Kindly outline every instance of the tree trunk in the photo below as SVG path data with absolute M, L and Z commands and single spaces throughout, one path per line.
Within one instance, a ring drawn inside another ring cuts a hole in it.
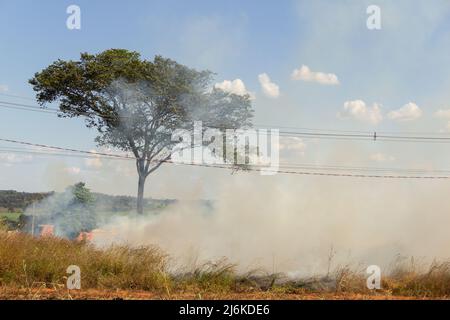
M 139 174 L 138 186 L 137 205 L 137 213 L 142 215 L 143 214 L 144 206 L 144 194 L 145 182 L 146 178 L 145 175 Z

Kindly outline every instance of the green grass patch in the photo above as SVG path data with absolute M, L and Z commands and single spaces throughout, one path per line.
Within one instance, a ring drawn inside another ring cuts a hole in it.
M 0 213 L 0 220 L 4 220 L 2 219 L 8 220 L 14 222 L 18 222 L 19 220 L 19 218 L 22 213 L 18 212 L 4 212 Z

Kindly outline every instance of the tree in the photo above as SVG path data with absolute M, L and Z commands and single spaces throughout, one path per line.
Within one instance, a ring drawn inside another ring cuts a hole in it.
M 68 61 L 58 60 L 34 76 L 29 82 L 35 91 L 38 102 L 44 107 L 48 103 L 59 102 L 59 117 L 86 117 L 87 126 L 98 130 L 97 142 L 99 146 L 110 146 L 126 152 L 131 152 L 135 157 L 138 176 L 137 211 L 143 214 L 143 200 L 145 183 L 148 176 L 171 158 L 175 146 L 178 142 L 172 140 L 173 130 L 190 128 L 194 120 L 202 120 L 204 126 L 214 127 L 223 130 L 227 128 L 242 128 L 251 126 L 253 112 L 249 95 L 238 95 L 222 91 L 212 86 L 213 74 L 209 71 L 198 71 L 187 67 L 172 60 L 157 56 L 151 61 L 141 59 L 140 54 L 122 49 L 110 49 L 96 55 L 82 53 L 79 61 Z
M 85 232 L 93 230 L 97 227 L 97 217 L 94 211 L 95 202 L 96 200 L 94 196 L 88 188 L 86 188 L 85 183 L 81 182 L 67 188 L 64 192 L 58 193 L 54 193 L 50 196 L 43 199 L 33 205 L 33 209 L 20 216 L 19 226 L 24 230 L 29 230 L 33 233 L 37 234 L 40 225 L 45 224 L 49 224 L 55 226 L 55 235 L 62 236 L 72 239 L 76 238 L 80 232 Z
M 71 239 L 76 238 L 80 232 L 85 232 L 90 231 L 97 226 L 96 216 L 94 210 L 94 205 L 95 199 L 90 190 L 86 188 L 85 183 L 81 182 L 67 188 L 64 193 L 58 194 L 54 197 L 53 201 L 48 202 L 48 209 L 52 223 L 55 223 L 59 233 Z
M 95 199 L 93 195 L 84 182 L 80 182 L 70 187 L 69 186 L 68 191 L 72 193 L 75 202 L 83 205 L 90 206 L 94 203 Z

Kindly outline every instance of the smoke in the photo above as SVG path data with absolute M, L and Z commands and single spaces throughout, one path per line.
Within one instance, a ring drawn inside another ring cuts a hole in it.
M 262 268 L 269 272 L 285 272 L 294 275 L 307 275 L 325 273 L 329 265 L 330 249 L 335 253 L 332 263 L 334 267 L 340 264 L 354 263 L 366 266 L 374 264 L 385 267 L 398 255 L 431 258 L 448 257 L 450 240 L 448 226 L 450 222 L 449 207 L 442 200 L 445 195 L 444 184 L 436 182 L 417 182 L 365 180 L 334 178 L 307 178 L 286 176 L 264 177 L 248 174 L 230 177 L 222 186 L 211 208 L 198 201 L 181 201 L 166 208 L 160 215 L 135 218 L 123 217 L 101 227 L 117 234 L 116 241 L 123 241 L 132 245 L 158 244 L 174 258 L 177 265 L 182 265 L 194 259 L 200 262 L 225 257 L 231 262 L 238 264 L 239 269 L 243 271 L 256 268 Z M 105 245 L 103 239 L 97 239 L 97 245 Z
M 80 183 L 69 187 L 63 192 L 55 193 L 32 205 L 27 208 L 24 214 L 27 218 L 25 229 L 35 234 L 39 234 L 40 226 L 45 225 L 52 225 L 54 228 L 54 235 L 72 239 L 78 236 L 80 232 L 89 231 L 95 228 L 97 223 L 98 217 L 94 209 L 93 204 L 94 199 L 87 188 L 85 188 L 84 183 Z
M 50 190 L 60 191 L 62 192 L 69 185 L 76 183 L 76 180 L 74 176 L 70 174 L 69 168 L 65 162 L 58 160 L 48 165 L 43 176 L 47 185 L 49 186 Z
M 190 185 L 188 200 L 181 200 L 165 208 L 160 214 L 137 217 L 118 217 L 100 226 L 104 231 L 104 236 L 99 235 L 95 240 L 98 246 L 109 245 L 113 242 L 122 242 L 133 246 L 158 245 L 172 257 L 174 266 L 182 266 L 193 261 L 202 262 L 225 257 L 242 271 L 258 268 L 271 272 L 283 272 L 298 276 L 324 273 L 331 267 L 351 263 L 367 266 L 374 265 L 385 267 L 398 255 L 429 259 L 450 257 L 448 232 L 450 205 L 445 202 L 446 186 L 443 182 L 422 180 L 412 181 L 318 177 L 291 175 L 261 176 L 247 173 L 233 176 L 214 176 L 204 180 L 197 180 L 194 188 Z M 187 184 L 186 176 L 180 175 L 168 180 L 169 174 L 152 176 L 162 184 L 161 188 L 176 189 Z M 359 152 L 350 152 L 346 149 L 332 149 L 328 157 L 345 163 L 352 157 L 358 157 Z M 211 189 L 217 190 L 211 206 L 200 200 Z M 333 258 L 330 267 L 330 251 Z M 119 82 L 117 90 L 122 90 Z
M 349 263 L 368 266 L 373 264 L 385 268 L 398 255 L 427 259 L 450 257 L 448 246 L 450 242 L 447 230 L 450 220 L 449 205 L 442 201 L 445 195 L 445 186 L 442 182 L 424 180 L 412 181 L 315 177 L 292 175 L 260 176 L 256 174 L 245 173 L 234 176 L 210 176 L 206 179 L 198 179 L 195 185 L 190 185 L 189 196 L 166 208 L 158 215 L 149 215 L 142 217 L 120 217 L 100 227 L 108 234 L 114 234 L 114 241 L 135 245 L 156 244 L 169 253 L 174 260 L 174 265 L 182 266 L 192 261 L 202 262 L 225 257 L 242 271 L 258 268 L 271 272 L 283 272 L 295 275 L 307 275 L 324 273 L 331 267 Z M 338 148 L 334 146 L 321 156 L 338 163 L 356 162 L 367 151 L 360 148 Z M 173 182 L 169 173 L 154 178 L 161 181 L 170 189 L 188 185 L 185 174 L 182 182 L 178 174 Z M 213 188 L 214 200 L 211 207 L 198 199 L 211 199 L 209 192 Z M 111 239 L 97 237 L 97 245 L 109 244 Z M 204 118 L 201 114 L 193 113 L 191 118 Z M 330 265 L 330 253 L 333 258 Z

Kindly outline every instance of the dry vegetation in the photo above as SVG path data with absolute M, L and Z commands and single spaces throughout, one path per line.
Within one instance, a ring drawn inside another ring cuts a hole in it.
M 366 290 L 366 275 L 360 270 L 346 266 L 337 268 L 326 277 L 320 277 L 297 280 L 287 279 L 280 275 L 270 275 L 255 271 L 244 275 L 236 274 L 234 266 L 224 260 L 214 263 L 205 264 L 183 272 L 168 272 L 168 257 L 155 247 L 132 248 L 127 246 L 114 246 L 104 249 L 99 249 L 85 242 L 77 242 L 53 237 L 35 238 L 25 234 L 0 231 L 0 298 L 16 298 L 61 299 L 69 298 L 132 299 L 215 299 L 219 298 L 234 299 L 389 299 L 405 297 L 416 298 L 445 298 L 450 296 L 450 262 L 435 262 L 427 267 L 418 265 L 412 261 L 399 260 L 392 267 L 388 276 L 384 275 L 382 285 L 383 289 L 377 292 Z M 78 265 L 82 271 L 82 291 L 69 291 L 64 288 L 67 279 L 66 268 L 70 265 Z
M 81 268 L 83 285 L 87 288 L 123 288 L 149 290 L 160 289 L 164 281 L 165 256 L 158 249 L 150 247 L 134 248 L 123 246 L 116 246 L 103 250 L 97 249 L 87 243 L 71 241 L 63 239 L 50 237 L 36 238 L 20 233 L 8 234 L 0 231 L 0 281 L 2 285 L 29 287 L 42 284 L 57 287 L 66 283 L 66 270 L 69 265 L 76 265 Z

